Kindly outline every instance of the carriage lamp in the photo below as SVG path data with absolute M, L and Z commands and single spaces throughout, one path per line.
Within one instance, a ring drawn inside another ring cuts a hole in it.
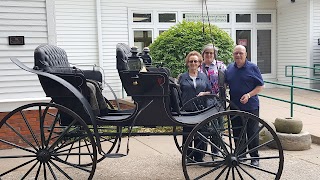
M 143 60 L 137 55 L 138 53 L 138 48 L 134 46 L 135 47 L 132 47 L 130 51 L 132 54 L 129 58 L 128 56 L 127 66 L 128 70 L 133 71 L 140 71 L 142 68 Z

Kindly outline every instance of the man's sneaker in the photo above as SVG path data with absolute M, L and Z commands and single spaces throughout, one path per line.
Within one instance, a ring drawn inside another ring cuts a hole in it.
M 251 165 L 258 167 L 259 167 L 259 160 L 255 159 L 254 159 L 252 160 L 251 161 Z

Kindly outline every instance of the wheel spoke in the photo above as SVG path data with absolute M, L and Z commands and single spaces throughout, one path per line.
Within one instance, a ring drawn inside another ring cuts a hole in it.
M 274 142 L 274 139 L 270 140 L 269 141 L 255 147 L 239 155 L 239 156 L 243 156 L 257 150 L 260 148 L 265 146 Z
M 38 166 L 37 172 L 35 178 L 36 179 L 38 179 L 38 175 L 39 176 L 42 164 L 43 163 L 39 163 L 39 168 Z
M 28 121 L 25 115 L 22 111 L 19 111 L 21 115 L 23 118 L 23 119 L 27 126 L 29 130 L 29 131 L 31 134 L 36 144 L 37 144 L 38 148 L 35 148 L 33 149 L 39 150 L 37 149 L 40 148 L 40 145 L 38 140 L 35 135 L 34 131 L 33 131 L 31 126 Z
M 234 169 L 234 167 L 232 167 L 232 176 L 233 180 L 235 180 L 236 179 Z
M 64 142 L 67 142 L 60 146 L 56 146 L 58 147 L 55 149 L 53 149 L 57 152 L 63 152 L 72 150 L 86 146 L 84 145 L 77 147 L 79 146 L 77 146 L 73 148 L 74 143 L 75 143 L 81 140 L 86 138 L 86 136 L 80 136 L 76 138 L 71 141 L 68 142 L 66 141 Z M 64 148 L 70 145 L 71 145 L 71 148 L 65 149 L 62 148 Z M 61 151 L 59 151 L 57 150 L 61 150 Z M 64 149 L 62 150 L 60 149 Z
M 218 180 L 228 167 L 229 166 L 225 166 L 215 179 Z
M 79 152 L 77 153 L 66 153 L 52 154 L 52 155 L 56 157 L 65 156 L 77 156 L 84 155 L 88 156 L 88 155 L 92 156 L 94 154 L 89 152 L 90 153 L 83 153 Z
M 44 174 L 43 172 L 44 178 L 46 180 L 47 180 L 47 174 L 46 165 L 47 164 L 43 163 L 43 168 Z
M 200 179 L 210 174 L 218 169 L 224 165 L 225 164 L 221 164 L 217 166 L 203 174 L 195 178 L 196 179 Z
M 15 147 L 22 150 L 30 152 L 35 154 L 36 152 L 23 147 L 15 144 L 2 139 L 0 139 L 0 143 L 1 142 L 8 145 Z
M 20 179 L 25 179 L 36 166 L 39 162 L 38 160 L 27 172 L 28 173 L 24 173 L 26 174 Z
M 198 131 L 196 132 L 198 136 L 199 134 L 201 138 L 202 138 L 212 146 L 213 146 L 219 151 L 223 154 L 226 155 L 228 154 L 228 151 L 226 147 L 224 142 L 221 137 L 219 138 L 218 139 L 219 142 L 217 143 L 221 144 L 221 145 L 223 149 L 222 151 L 219 147 L 218 147 L 212 142 L 201 133 L 201 132 Z M 217 133 L 218 131 L 214 125 L 215 133 Z
M 247 147 L 246 145 L 240 146 L 240 143 L 242 143 L 246 137 L 245 138 L 246 134 L 246 131 L 248 123 L 248 118 L 249 117 L 245 118 L 244 122 L 245 120 L 245 122 L 242 128 L 241 127 L 241 131 L 239 136 L 238 138 L 237 136 L 238 140 L 235 147 L 235 154 L 239 154 L 239 151 L 240 153 L 242 148 L 246 148 Z M 240 118 L 243 119 L 243 117 Z
M 269 174 L 276 175 L 276 173 L 266 170 L 256 166 L 249 164 L 251 165 L 247 164 L 241 164 L 255 169 L 268 173 Z M 241 167 L 240 165 L 239 167 Z
M 72 143 L 70 148 L 68 149 L 66 150 L 68 150 L 68 154 L 74 149 L 73 148 L 73 147 L 75 143 Z M 65 159 L 65 161 L 67 161 L 69 157 L 69 155 L 68 155 L 67 155 Z M 60 154 L 62 152 L 56 152 Z
M 38 150 L 35 146 L 24 137 L 14 128 L 6 122 L 5 123 L 7 127 L 8 127 L 18 136 L 26 143 L 31 147 L 35 149 L 36 150 Z
M 64 130 L 60 135 L 58 139 L 50 146 L 49 150 L 51 150 L 55 147 L 56 147 L 59 142 L 62 141 L 63 138 L 68 132 L 71 128 L 76 122 L 76 120 L 73 120 Z
M 13 156 L 0 156 L 0 159 L 10 159 L 25 158 L 30 158 L 31 157 L 35 158 L 38 156 L 34 155 L 17 155 Z
M 89 152 L 91 160 L 93 161 L 93 155 L 92 157 L 93 153 L 92 155 L 90 148 L 89 150 L 89 146 L 86 140 L 84 141 L 87 148 L 88 153 Z
M 230 172 L 231 168 L 232 167 L 229 167 L 226 175 L 225 180 L 227 180 L 229 177 Z
M 81 149 L 82 148 L 78 148 L 78 164 L 81 164 L 81 155 L 80 152 L 81 154 Z M 78 147 L 80 147 L 81 144 L 80 143 L 82 142 L 78 141 Z
M 245 142 L 241 148 L 240 147 L 238 152 L 243 152 L 241 151 L 245 150 L 246 147 L 253 141 L 255 137 L 259 136 L 259 132 L 266 126 L 263 126 L 259 127 L 258 131 L 255 132 L 249 140 Z
M 244 179 L 241 174 L 237 167 L 235 167 L 236 170 L 241 180 L 243 180 Z
M 55 174 L 50 164 L 48 162 L 46 163 L 51 174 L 55 180 L 57 180 L 58 179 Z
M 50 141 L 55 128 L 56 123 L 58 122 L 59 118 L 60 117 L 56 116 L 51 126 L 50 125 L 50 129 L 51 129 L 46 142 L 45 145 L 47 148 L 49 145 L 49 143 Z
M 249 176 L 253 179 L 255 179 L 252 175 L 243 168 L 240 166 L 238 167 L 243 171 Z
M 72 178 L 64 171 L 57 165 L 52 161 L 50 160 L 48 161 L 60 172 L 66 177 L 70 180 L 72 180 Z
M 37 159 L 34 159 L 30 160 L 22 164 L 7 171 L 1 174 L 0 173 L 0 177 L 5 175 L 9 173 L 22 167 L 36 160 Z
M 45 113 L 44 111 L 42 115 L 42 109 L 40 105 L 38 110 L 39 112 L 40 124 L 40 128 L 41 144 L 43 150 L 45 147 L 45 140 L 44 127 L 44 123 Z
M 232 141 L 232 139 L 230 135 L 228 138 L 229 142 L 230 152 L 230 154 L 235 153 L 231 150 L 233 150 Z M 228 120 L 227 122 L 227 126 L 229 134 L 231 134 L 231 121 Z
M 90 170 L 84 168 L 79 166 L 80 165 L 71 164 L 73 163 L 66 162 L 58 158 L 53 158 L 53 160 L 55 160 L 66 165 L 79 169 L 90 173 Z

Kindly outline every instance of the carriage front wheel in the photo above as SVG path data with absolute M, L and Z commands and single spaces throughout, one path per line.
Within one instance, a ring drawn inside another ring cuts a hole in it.
M 0 171 L 0 179 L 88 179 L 92 179 L 96 168 L 97 156 L 96 144 L 91 132 L 85 123 L 82 118 L 66 107 L 57 104 L 49 103 L 35 103 L 22 106 L 7 114 L 0 122 L 0 154 L 0 161 L 6 166 L 1 166 Z M 61 122 L 65 120 L 66 117 L 70 125 L 60 126 Z M 88 151 L 83 152 L 84 147 L 88 147 Z M 82 166 L 89 164 L 91 166 Z
M 275 132 L 267 123 L 256 116 L 246 112 L 233 110 L 220 112 L 214 115 L 195 126 L 189 135 L 183 147 L 182 162 L 184 175 L 186 179 L 279 179 L 282 173 L 284 161 L 283 150 L 280 142 Z M 214 122 L 220 119 L 223 119 L 223 127 L 216 127 Z M 219 153 L 213 153 L 212 149 L 216 149 Z M 251 128 L 253 124 L 256 128 Z M 269 148 L 271 144 L 273 149 Z

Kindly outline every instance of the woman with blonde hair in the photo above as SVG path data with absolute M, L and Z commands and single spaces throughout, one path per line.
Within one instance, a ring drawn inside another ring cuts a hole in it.
M 186 56 L 185 61 L 187 68 L 188 66 L 188 71 L 184 73 L 183 73 L 179 76 L 178 83 L 180 86 L 182 103 L 184 104 L 189 100 L 197 96 L 202 96 L 207 95 L 211 93 L 210 89 L 211 90 L 209 82 L 207 78 L 204 73 L 199 72 L 199 68 L 202 62 L 202 57 L 200 53 L 196 51 L 192 51 Z M 197 152 L 193 152 L 191 156 L 193 157 L 191 157 L 194 161 L 201 162 L 203 161 L 203 156 L 201 153 Z M 195 140 L 195 144 L 199 144 L 198 148 L 204 150 L 206 144 L 202 142 L 198 139 L 199 140 Z M 184 127 L 182 132 L 189 133 L 194 128 L 192 127 Z M 193 107 L 191 106 L 192 107 L 188 107 L 184 110 L 189 111 L 194 111 Z M 183 138 L 183 143 L 185 143 L 187 136 L 188 135 L 184 135 Z M 189 151 L 188 154 L 191 154 Z

